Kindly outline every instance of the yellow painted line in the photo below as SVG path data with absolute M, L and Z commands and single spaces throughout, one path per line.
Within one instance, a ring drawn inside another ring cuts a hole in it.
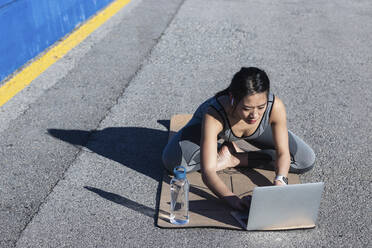
M 92 18 L 57 45 L 49 50 L 49 51 L 26 67 L 12 78 L 4 85 L 0 89 L 0 107 L 28 85 L 43 72 L 81 42 L 95 30 L 99 27 L 131 1 L 129 0 L 116 0 L 103 10 L 99 12 L 96 16 Z

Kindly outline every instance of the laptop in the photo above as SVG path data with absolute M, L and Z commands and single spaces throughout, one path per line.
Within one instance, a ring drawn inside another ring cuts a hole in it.
M 291 229 L 314 228 L 316 225 L 318 211 L 324 186 L 323 182 L 298 184 L 282 186 L 266 186 L 254 188 L 250 208 L 247 212 L 243 213 L 238 211 L 232 211 L 231 214 L 241 225 L 245 230 L 284 230 Z

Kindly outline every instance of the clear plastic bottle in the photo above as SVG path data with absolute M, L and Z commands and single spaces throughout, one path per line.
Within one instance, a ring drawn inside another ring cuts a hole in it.
M 189 223 L 189 212 L 188 214 L 189 206 L 188 194 L 189 192 L 189 183 L 186 177 L 186 170 L 183 166 L 179 166 L 174 169 L 174 178 L 170 181 L 171 196 L 170 219 L 171 224 L 183 225 Z

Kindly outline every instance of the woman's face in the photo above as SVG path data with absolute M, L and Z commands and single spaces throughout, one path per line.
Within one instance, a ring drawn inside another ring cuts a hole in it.
M 267 105 L 267 96 L 266 92 L 262 92 L 264 93 L 257 93 L 252 95 L 246 96 L 239 102 L 235 110 L 235 115 L 236 115 L 247 123 L 250 124 L 254 124 L 261 120 L 262 117 L 266 109 Z

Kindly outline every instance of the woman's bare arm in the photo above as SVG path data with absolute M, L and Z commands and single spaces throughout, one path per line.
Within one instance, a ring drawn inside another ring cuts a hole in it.
M 287 177 L 290 166 L 290 156 L 288 138 L 288 132 L 286 118 L 286 114 L 285 107 L 283 103 L 280 99 L 276 97 L 273 107 L 271 115 L 271 124 L 273 136 L 276 152 L 276 175 L 283 175 Z M 277 185 L 281 184 L 279 181 L 275 181 L 276 186 Z
M 218 133 L 223 130 L 223 125 L 219 119 L 218 115 L 215 110 L 211 110 L 206 113 L 203 119 L 202 125 L 201 140 L 201 163 L 202 177 L 203 181 L 212 192 L 222 199 L 223 199 L 231 206 L 238 209 L 243 210 L 244 206 L 239 197 L 234 194 L 230 190 L 223 182 L 216 173 L 217 169 L 217 141 Z

